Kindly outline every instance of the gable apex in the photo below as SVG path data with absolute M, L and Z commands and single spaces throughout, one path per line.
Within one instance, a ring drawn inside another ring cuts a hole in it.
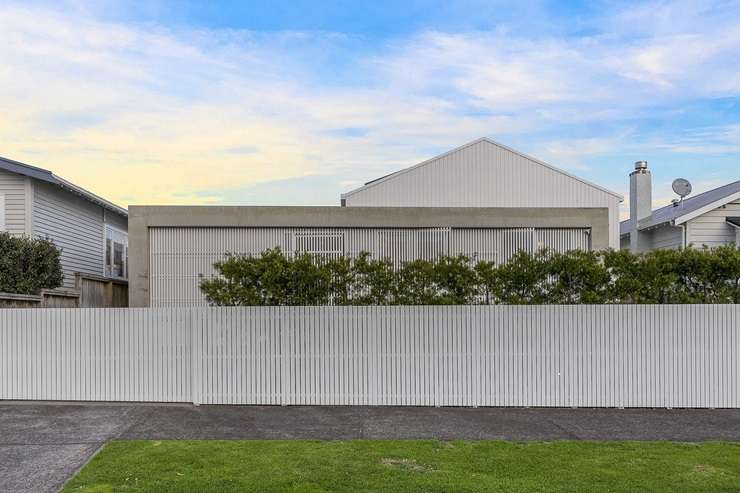
M 370 181 L 366 183 L 362 186 L 348 192 L 341 194 L 342 199 L 349 197 L 357 193 L 387 182 L 394 179 L 428 165 L 446 157 L 464 150 L 468 148 L 480 145 L 491 145 L 502 150 L 516 155 L 576 181 L 610 195 L 622 201 L 624 196 L 546 163 L 514 149 L 499 143 L 487 137 L 482 137 L 475 140 L 414 165 L 397 171 Z

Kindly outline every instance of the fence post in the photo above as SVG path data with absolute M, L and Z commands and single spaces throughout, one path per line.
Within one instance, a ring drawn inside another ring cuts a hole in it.
M 195 406 L 199 406 L 202 401 L 202 397 L 201 393 L 202 387 L 201 383 L 202 377 L 202 361 L 203 357 L 202 352 L 203 324 L 203 320 L 204 316 L 203 309 L 197 308 L 191 308 L 188 319 L 190 328 L 191 340 L 191 398 L 192 402 Z

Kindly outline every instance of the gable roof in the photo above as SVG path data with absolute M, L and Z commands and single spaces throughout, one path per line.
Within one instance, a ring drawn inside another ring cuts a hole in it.
M 639 230 L 650 229 L 666 223 L 681 224 L 700 215 L 734 201 L 740 198 L 740 180 L 728 184 L 683 200 L 681 204 L 677 206 L 671 204 L 653 211 L 651 216 L 640 222 Z M 620 235 L 625 235 L 633 229 L 633 223 L 631 219 L 620 222 Z
M 383 176 L 367 182 L 362 186 L 348 192 L 341 194 L 342 198 L 348 197 L 354 194 L 380 184 L 396 178 L 404 174 L 430 164 L 444 157 L 464 149 L 484 142 L 490 144 L 534 162 L 542 166 L 615 197 L 622 201 L 624 196 L 612 191 L 553 166 L 521 152 L 506 146 L 486 137 L 482 137 L 473 141 L 412 166 L 400 170 Z
M 0 157 L 0 169 L 25 176 L 55 185 L 98 205 L 108 210 L 128 218 L 128 213 L 126 209 L 106 200 L 99 196 L 67 181 L 48 170 L 5 158 Z

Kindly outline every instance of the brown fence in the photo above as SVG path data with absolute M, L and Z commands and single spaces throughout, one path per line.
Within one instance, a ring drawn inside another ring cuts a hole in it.
M 80 306 L 80 294 L 73 291 L 62 291 L 42 290 L 39 295 L 32 295 L 8 293 L 0 293 L 0 308 L 75 308 Z
M 7 293 L 0 293 L 0 308 L 76 308 L 80 307 L 91 308 L 107 308 L 128 307 L 128 282 L 121 280 L 116 280 L 98 276 L 76 273 L 76 289 L 68 291 L 58 290 L 42 290 L 40 294 L 34 295 Z
M 93 308 L 103 308 L 128 307 L 128 285 L 127 281 L 121 280 L 116 280 L 99 276 L 77 273 L 76 276 L 76 288 L 81 297 L 80 303 L 80 307 Z

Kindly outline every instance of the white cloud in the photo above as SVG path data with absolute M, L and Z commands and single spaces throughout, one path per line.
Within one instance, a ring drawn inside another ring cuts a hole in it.
M 619 121 L 655 111 L 655 106 L 698 97 L 732 96 L 740 93 L 740 64 L 726 62 L 740 59 L 740 31 L 735 22 L 712 11 L 714 22 L 687 23 L 674 7 L 660 3 L 613 13 L 603 23 L 612 31 L 581 37 L 534 37 L 505 29 L 489 32 L 451 33 L 428 31 L 396 39 L 364 56 L 334 64 L 348 38 L 338 33 L 258 33 L 227 30 L 206 30 L 108 22 L 81 6 L 70 14 L 44 7 L 0 6 L 0 27 L 4 41 L 0 46 L 0 154 L 51 168 L 71 180 L 120 202 L 218 202 L 219 190 L 236 189 L 258 183 L 320 174 L 338 176 L 337 184 L 359 183 L 484 135 L 507 141 L 506 136 L 533 134 L 576 124 L 581 134 L 548 136 L 524 150 L 569 169 L 588 171 L 594 158 L 624 146 L 632 134 Z M 617 122 L 617 128 L 593 137 L 587 126 L 601 122 Z M 674 143 L 673 150 L 701 148 L 707 137 Z M 737 134 L 731 132 L 723 141 L 722 152 L 737 152 Z M 674 18 L 650 33 L 649 19 L 659 14 Z M 325 202 L 337 202 L 335 190 Z

